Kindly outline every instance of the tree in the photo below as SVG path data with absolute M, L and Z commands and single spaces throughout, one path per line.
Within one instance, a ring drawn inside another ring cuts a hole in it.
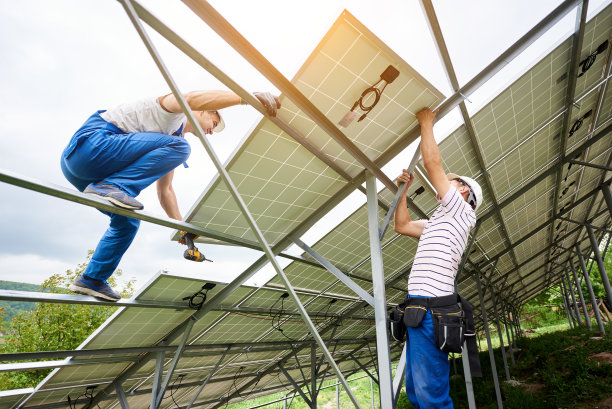
M 14 317 L 11 328 L 5 337 L 5 344 L 0 346 L 0 352 L 7 353 L 64 350 L 71 350 L 77 347 L 115 311 L 118 307 L 64 304 L 37 303 L 33 310 L 24 312 Z M 16 389 L 36 386 L 51 370 L 0 372 L 0 390 Z M 54 274 L 42 283 L 40 291 L 45 292 L 71 294 L 67 288 L 77 276 L 83 273 L 89 262 L 93 251 L 89 251 L 86 261 L 78 266 L 73 270 L 68 270 L 62 274 Z M 120 292 L 123 297 L 129 297 L 133 289 L 133 281 L 127 281 Z M 110 286 L 114 288 L 118 286 L 117 278 L 123 273 L 118 269 L 108 281 Z

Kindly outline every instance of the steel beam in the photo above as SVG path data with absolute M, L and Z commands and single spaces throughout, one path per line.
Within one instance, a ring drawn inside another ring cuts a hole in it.
M 503 198 L 503 200 L 499 205 L 500 209 L 505 207 L 521 196 L 547 177 L 555 172 L 568 162 L 560 154 L 546 166 L 551 166 L 544 171 L 536 175 L 532 175 L 529 182 L 513 193 L 508 196 Z M 564 157 L 569 158 L 575 157 L 583 152 L 601 139 L 607 136 L 612 130 L 612 123 L 607 123 L 594 130 L 595 135 Z M 479 215 L 479 220 L 482 222 L 496 213 L 493 208 L 483 215 Z M 562 214 L 565 212 L 557 213 Z
M 344 273 L 337 268 L 330 262 L 302 241 L 297 237 L 291 237 L 291 239 L 294 243 L 311 256 L 338 279 L 364 300 L 371 306 L 374 307 L 374 297 L 372 296 Z
M 214 151 L 184 97 L 180 92 L 143 27 L 141 22 L 132 5 L 130 0 L 121 0 L 124 7 L 134 26 L 161 72 L 175 97 L 192 126 L 196 135 L 200 140 L 226 186 L 230 192 L 235 202 L 250 228 L 254 234 L 272 266 L 282 281 L 301 314 L 312 335 L 320 346 L 332 366 L 338 377 L 347 388 L 348 393 L 356 407 L 360 407 L 358 402 L 346 384 L 346 380 L 335 363 L 308 314 L 287 278 L 275 255 L 239 193 L 228 173 Z
M 190 45 L 136 1 L 132 1 L 135 9 L 139 17 L 201 67 L 207 71 L 234 92 L 241 97 L 241 99 L 252 106 L 265 116 L 267 112 L 263 106 L 251 93 L 246 90 L 224 73 L 203 55 Z M 365 194 L 365 189 L 345 172 L 342 168 L 327 155 L 282 119 L 278 117 L 269 117 L 268 119 L 274 123 L 282 130 L 303 146 L 324 163 L 356 188 Z
M 607 205 L 608 209 L 610 213 L 610 217 L 612 217 L 612 196 L 611 192 L 610 185 L 605 183 L 601 185 L 601 189 L 603 194 L 604 199 Z
M 564 278 L 565 282 L 570 294 L 573 303 L 573 307 L 575 312 L 575 316 L 578 322 L 578 325 L 582 325 L 582 321 L 579 310 L 574 291 L 569 275 L 565 269 L 564 271 Z
M 166 373 L 166 376 L 163 383 L 160 388 L 156 398 L 155 408 L 153 409 L 157 409 L 160 407 L 164 395 L 178 363 L 184 350 L 184 348 L 191 332 L 195 319 L 192 318 L 188 321 L 189 323 L 185 329 L 184 334 L 179 344 L 176 349 L 174 356 Z
M 403 388 L 406 367 L 407 339 L 404 344 L 403 348 L 398 365 L 396 366 L 394 379 L 393 380 L 393 407 L 391 408 L 396 408 L 398 399 L 401 392 L 402 386 Z
M 360 368 L 378 385 L 380 385 L 379 381 L 363 364 L 351 353 L 352 354 L 348 354 L 353 358 L 354 361 L 358 366 Z
M 397 191 L 397 186 L 382 171 L 375 163 L 371 160 L 330 120 L 311 102 L 279 71 L 257 50 L 215 9 L 207 2 L 203 0 L 182 0 L 186 5 L 232 47 L 259 71 L 278 89 L 345 150 L 366 169 L 376 176 L 386 187 L 394 193 Z
M 561 296 L 567 317 L 570 329 L 574 327 L 574 323 L 571 315 L 569 306 L 567 296 L 563 287 L 562 279 L 559 283 L 559 289 L 561 293 Z
M 121 384 L 115 383 L 114 385 L 117 396 L 117 398 L 120 404 L 122 409 L 130 409 L 125 392 Z
M 582 308 L 585 318 L 586 323 L 590 331 L 591 329 L 592 331 L 592 326 L 591 322 L 586 305 L 583 294 L 575 267 L 574 266 L 570 258 L 570 266 L 577 289 Z
M 161 382 L 163 374 L 163 370 L 165 355 L 163 351 L 157 353 L 156 359 L 155 370 L 152 385 L 151 400 L 150 405 L 150 409 L 156 409 L 155 406 L 157 401 L 157 397 L 161 386 Z M 114 384 L 122 383 L 123 379 L 119 378 L 115 378 Z M 100 394 L 97 394 L 96 397 L 100 396 Z
M 217 371 L 221 363 L 230 350 L 230 347 L 227 347 L 221 357 L 217 362 L 214 367 L 204 381 L 200 387 L 199 387 L 194 396 L 190 402 L 187 406 L 186 409 L 190 409 L 192 407 L 202 391 L 209 382 L 212 377 Z
M 314 407 L 312 402 L 304 392 L 302 389 L 290 375 L 280 363 L 277 366 L 293 386 L 295 390 L 296 391 L 297 391 L 304 400 L 309 407 L 314 409 Z
M 578 255 L 578 257 L 585 281 L 591 300 L 592 306 L 598 327 L 601 334 L 605 334 L 605 330 L 602 322 L 597 303 L 597 300 L 594 293 L 589 275 L 580 247 L 578 243 L 575 244 Z M 574 263 L 573 262 L 570 258 L 570 263 Z
M 379 235 L 378 207 L 376 206 L 377 196 L 376 180 L 374 174 L 366 173 L 367 207 L 371 257 L 371 261 L 375 310 L 375 318 L 377 345 L 379 384 L 381 407 L 388 408 L 392 408 L 393 404 L 392 378 L 389 343 L 387 328 L 387 306 L 385 298 L 385 283 L 383 261 Z
M 487 314 L 484 299 L 480 277 L 477 271 L 476 273 L 476 281 L 478 293 L 482 315 L 483 324 L 485 331 L 487 341 L 489 356 L 492 372 L 497 404 L 498 409 L 503 409 L 502 399 L 497 372 L 494 354 L 491 339 Z
M 590 241 L 592 250 L 599 269 L 600 274 L 606 293 L 608 301 L 608 305 L 612 306 L 612 289 L 608 278 L 599 247 L 599 243 L 596 239 L 592 226 L 587 223 L 586 228 Z
M 585 162 L 572 159 L 570 159 L 566 162 L 570 163 L 593 168 L 608 171 L 612 171 L 612 168 L 608 167 L 609 166 L 600 165 L 593 163 Z

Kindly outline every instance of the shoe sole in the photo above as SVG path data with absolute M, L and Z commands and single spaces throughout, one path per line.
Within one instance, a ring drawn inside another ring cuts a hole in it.
M 72 292 L 83 295 L 89 295 L 106 300 L 116 302 L 120 300 L 122 298 L 113 298 L 89 288 L 85 287 L 80 287 L 73 284 L 71 284 L 68 289 Z
M 85 191 L 84 193 L 101 198 L 108 200 L 110 202 L 116 206 L 130 210 L 141 210 L 145 207 L 141 205 L 138 207 L 129 205 L 118 200 L 110 196 L 105 196 L 99 193 L 92 190 L 88 190 L 90 191 Z

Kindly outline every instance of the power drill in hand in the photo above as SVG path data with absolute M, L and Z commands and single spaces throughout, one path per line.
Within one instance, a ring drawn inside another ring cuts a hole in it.
M 195 248 L 194 242 L 199 236 L 192 233 L 182 232 L 184 234 L 180 237 L 185 240 L 185 244 L 187 245 L 188 249 L 184 251 L 184 258 L 191 261 L 200 262 L 207 261 L 212 262 L 212 260 L 206 259 L 203 253 L 200 252 L 196 246 Z

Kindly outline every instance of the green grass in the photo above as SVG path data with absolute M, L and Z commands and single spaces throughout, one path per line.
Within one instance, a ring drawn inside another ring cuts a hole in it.
M 565 322 L 540 328 L 517 341 L 519 350 L 515 352 L 516 365 L 512 366 L 509 358 L 511 379 L 521 382 L 521 386 L 511 386 L 505 382 L 505 373 L 498 339 L 494 349 L 494 355 L 498 376 L 500 380 L 504 408 L 511 409 L 596 408 L 603 400 L 612 395 L 612 365 L 598 362 L 587 358 L 593 354 L 612 350 L 612 324 L 606 324 L 606 336 L 601 339 L 593 339 L 594 332 L 584 327 L 569 329 L 569 324 Z M 493 409 L 497 407 L 491 367 L 487 349 L 480 351 L 483 378 L 473 378 L 473 384 L 476 402 L 479 409 Z M 451 395 L 456 409 L 468 408 L 467 398 L 461 360 L 456 359 L 457 375 L 451 363 Z M 365 409 L 373 407 L 370 389 L 370 380 L 363 372 L 349 377 L 349 384 L 361 407 Z M 320 409 L 333 409 L 337 408 L 336 397 L 335 380 L 328 380 L 323 385 L 332 387 L 321 390 L 317 402 Z M 228 406 L 228 409 L 246 409 L 282 398 L 285 393 L 279 393 L 274 395 L 260 398 Z M 340 409 L 346 409 L 354 407 L 345 391 L 340 388 Z M 298 394 L 291 404 L 290 409 L 308 409 L 307 405 Z M 403 392 L 398 403 L 397 409 L 408 409 L 412 408 Z M 380 408 L 377 384 L 374 383 L 374 408 Z M 279 402 L 263 407 L 267 409 L 283 409 L 283 402 Z M 537 388 L 533 392 L 526 385 Z M 483 346 L 487 346 L 483 338 Z

